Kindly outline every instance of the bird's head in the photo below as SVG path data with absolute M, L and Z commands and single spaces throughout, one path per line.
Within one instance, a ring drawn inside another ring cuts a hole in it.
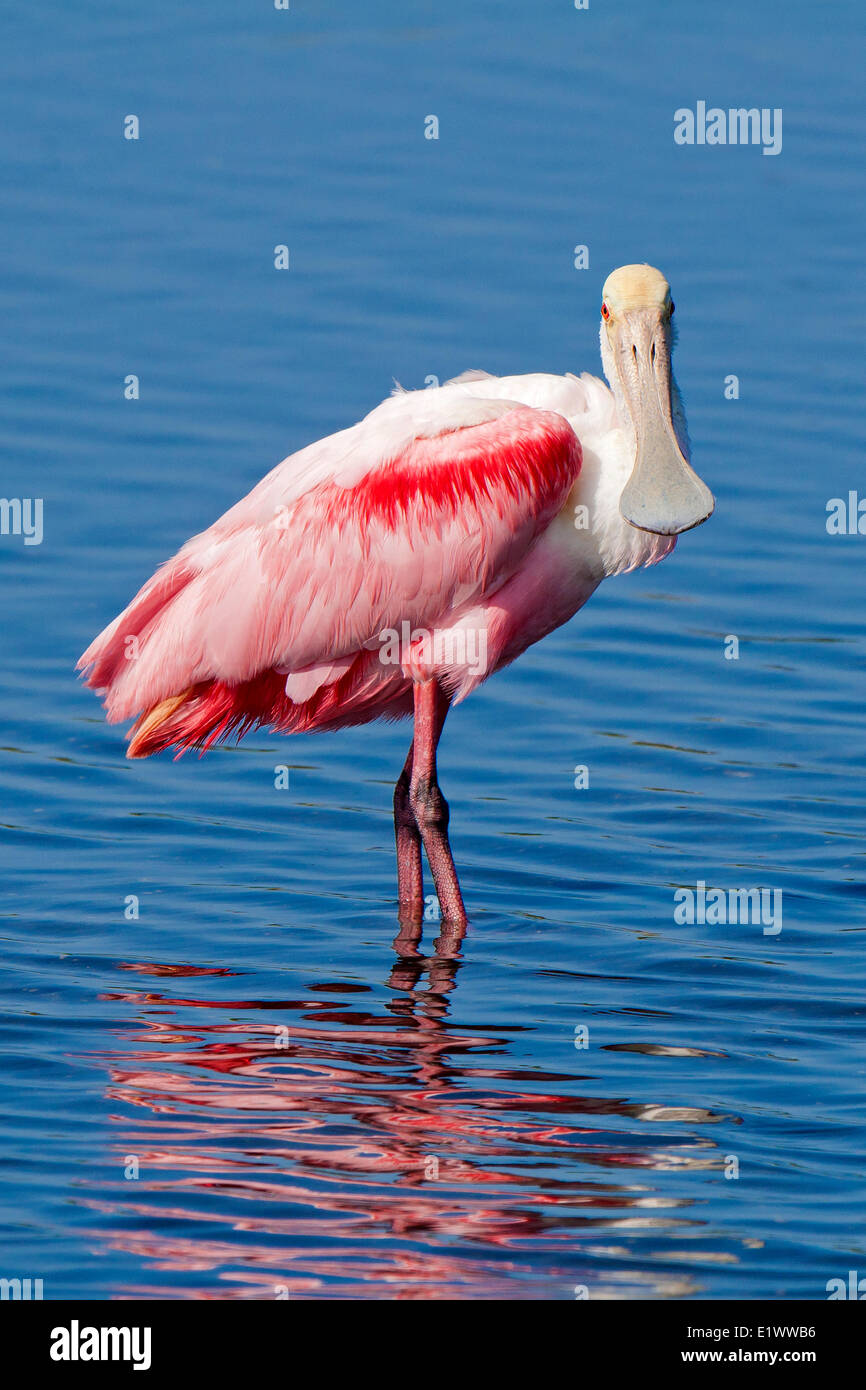
M 633 470 L 620 498 L 620 513 L 633 527 L 664 535 L 674 535 L 699 525 L 713 513 L 715 502 L 711 492 L 690 466 L 685 418 L 671 367 L 673 303 L 667 281 L 658 270 L 646 264 L 624 266 L 609 274 L 602 291 L 601 351 L 605 372 L 623 419 L 630 423 L 634 438 L 635 456 Z

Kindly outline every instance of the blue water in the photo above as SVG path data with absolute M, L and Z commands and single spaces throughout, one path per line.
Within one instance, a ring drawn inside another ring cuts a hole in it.
M 826 1282 L 864 1264 L 864 537 L 827 535 L 826 501 L 863 485 L 863 7 L 788 0 L 606 5 L 316 2 L 113 5 L 7 7 L 0 36 L 0 360 L 4 496 L 44 498 L 43 544 L 2 536 L 3 855 L 0 1275 L 43 1278 L 45 1297 L 549 1298 L 826 1298 Z M 383 726 L 290 742 L 261 732 L 206 757 L 125 762 L 122 736 L 72 674 L 77 655 L 167 555 L 209 523 L 286 453 L 359 418 L 391 389 L 476 366 L 495 372 L 597 370 L 598 291 L 610 268 L 633 259 L 660 264 L 672 282 L 680 331 L 676 361 L 699 469 L 718 496 L 717 514 L 659 568 L 606 583 L 584 611 L 451 715 L 439 763 L 472 926 L 457 952 L 427 922 L 421 943 L 397 937 L 390 801 L 410 730 Z M 696 103 L 783 108 L 783 151 L 674 145 L 673 111 Z M 674 921 L 674 890 L 695 884 L 782 891 L 783 930 Z M 139 115 L 140 140 L 121 138 L 126 115 Z M 123 399 L 127 374 L 140 376 L 140 400 Z M 590 269 L 573 268 L 575 245 L 589 246 Z M 274 270 L 274 246 L 285 243 L 291 269 Z

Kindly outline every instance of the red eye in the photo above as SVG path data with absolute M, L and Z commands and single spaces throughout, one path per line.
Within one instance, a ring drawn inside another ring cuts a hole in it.
M 601 313 L 604 320 L 607 321 L 610 316 L 610 312 L 606 303 L 604 301 L 601 307 Z

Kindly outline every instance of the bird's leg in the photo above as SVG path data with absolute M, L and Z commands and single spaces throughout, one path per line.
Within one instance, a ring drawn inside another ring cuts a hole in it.
M 423 915 L 423 885 L 421 851 L 421 837 L 410 802 L 410 782 L 413 764 L 414 745 L 410 745 L 408 755 L 394 792 L 394 815 L 398 876 L 398 896 L 400 921 L 420 921 Z
M 437 782 L 436 751 L 450 702 L 436 679 L 414 685 L 414 740 L 410 779 L 409 800 L 430 866 L 443 919 L 451 925 L 466 926 L 467 918 L 448 839 L 449 808 Z

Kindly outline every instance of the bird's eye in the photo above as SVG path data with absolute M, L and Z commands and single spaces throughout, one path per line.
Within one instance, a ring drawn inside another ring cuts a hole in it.
M 669 313 L 668 317 L 671 318 L 673 317 L 675 306 L 674 302 L 671 299 L 669 306 Z
M 606 303 L 607 302 L 603 302 L 601 309 L 601 313 L 604 320 L 607 321 L 610 317 L 610 312 Z

